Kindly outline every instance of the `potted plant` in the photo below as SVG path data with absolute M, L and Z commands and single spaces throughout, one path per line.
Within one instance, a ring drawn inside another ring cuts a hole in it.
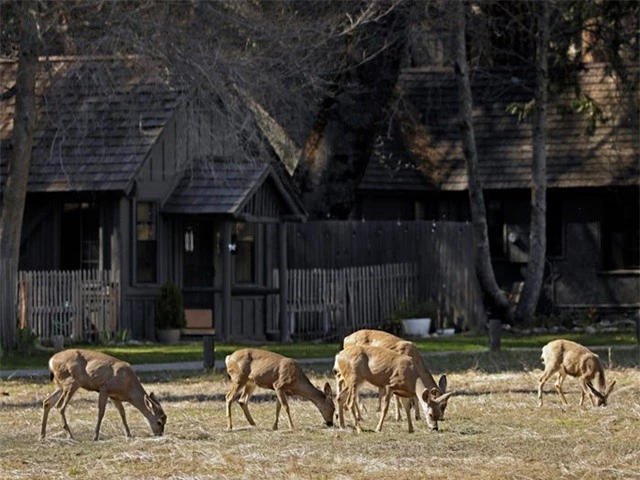
M 434 324 L 438 316 L 439 309 L 437 303 L 431 300 L 418 302 L 420 301 L 410 300 L 401 303 L 394 315 L 401 320 L 403 328 L 404 334 L 408 336 L 423 337 L 428 337 L 430 333 L 432 324 Z
M 176 343 L 180 340 L 181 330 L 186 324 L 183 295 L 181 291 L 176 285 L 169 281 L 166 281 L 161 288 L 161 295 L 157 305 L 155 319 L 156 332 L 158 340 L 163 343 Z

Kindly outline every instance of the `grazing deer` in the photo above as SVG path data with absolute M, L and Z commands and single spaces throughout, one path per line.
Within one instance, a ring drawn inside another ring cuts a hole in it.
M 80 388 L 99 393 L 98 403 L 99 411 L 93 441 L 98 440 L 101 423 L 105 412 L 106 403 L 109 398 L 120 414 L 127 438 L 131 436 L 122 402 L 128 402 L 141 412 L 147 420 L 154 434 L 158 436 L 163 434 L 167 416 L 153 393 L 147 394 L 129 363 L 120 360 L 100 352 L 87 350 L 70 349 L 54 354 L 49 361 L 50 378 L 57 384 L 57 389 L 44 400 L 41 433 L 41 439 L 45 438 L 48 413 L 53 406 L 59 409 L 63 424 L 63 428 L 72 439 L 73 437 L 65 416 L 66 407 L 74 394 Z
M 435 395 L 440 396 L 446 392 L 447 382 L 446 375 L 442 375 L 436 385 L 435 380 L 427 367 L 423 357 L 418 348 L 412 342 L 406 341 L 401 338 L 384 331 L 369 329 L 363 329 L 355 332 L 344 338 L 343 343 L 344 347 L 356 345 L 370 345 L 383 347 L 408 356 L 412 358 L 416 367 L 417 374 L 421 379 L 425 387 L 431 391 L 436 390 Z M 440 417 L 436 420 L 444 420 L 444 415 L 447 405 L 447 401 L 444 401 L 439 410 Z M 416 421 L 420 419 L 420 415 L 418 405 L 417 398 L 413 398 L 412 403 L 415 408 Z M 400 399 L 398 398 L 396 404 L 396 419 L 401 420 L 400 409 Z M 379 410 L 384 392 L 381 388 L 379 391 Z M 359 413 L 359 407 L 357 411 Z
M 579 378 L 581 386 L 581 394 L 580 407 L 584 404 L 585 394 L 589 395 L 593 406 L 606 406 L 608 398 L 616 382 L 611 382 L 607 387 L 604 371 L 598 356 L 582 345 L 568 340 L 558 339 L 550 342 L 543 347 L 541 358 L 545 366 L 545 370 L 539 381 L 538 394 L 539 406 L 543 405 L 542 389 L 547 380 L 557 371 L 558 375 L 555 386 L 564 404 L 568 404 L 562 389 L 562 385 L 567 375 Z
M 317 388 L 311 383 L 299 365 L 292 359 L 269 351 L 257 349 L 241 349 L 227 356 L 225 360 L 228 375 L 232 382 L 232 387 L 226 395 L 226 414 L 228 422 L 228 429 L 232 431 L 231 405 L 240 391 L 242 391 L 237 401 L 250 425 L 256 425 L 248 409 L 248 402 L 256 386 L 267 389 L 275 390 L 276 396 L 276 416 L 272 429 L 277 430 L 281 405 L 285 409 L 291 430 L 294 428 L 287 399 L 287 396 L 295 395 L 303 397 L 312 401 L 321 413 L 327 426 L 333 426 L 333 417 L 335 409 L 332 390 L 328 382 L 324 385 L 324 391 Z
M 357 410 L 358 390 L 360 385 L 366 381 L 383 390 L 380 418 L 376 429 L 377 433 L 381 430 L 389 405 L 391 395 L 395 394 L 403 404 L 407 418 L 409 434 L 414 431 L 410 413 L 411 399 L 417 396 L 415 391 L 419 391 L 418 400 L 422 407 L 429 427 L 433 430 L 438 430 L 438 420 L 441 416 L 442 405 L 446 404 L 451 392 L 440 395 L 436 388 L 428 391 L 418 374 L 414 360 L 408 356 L 383 347 L 366 345 L 364 346 L 348 346 L 336 355 L 334 363 L 334 372 L 341 388 L 337 395 L 339 426 L 344 429 L 344 408 L 346 404 L 353 418 L 357 432 L 361 432 L 360 420 Z

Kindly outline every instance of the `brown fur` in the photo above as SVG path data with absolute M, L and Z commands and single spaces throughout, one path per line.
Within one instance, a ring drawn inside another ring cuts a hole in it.
M 578 378 L 581 386 L 581 394 L 580 407 L 584 404 L 585 395 L 589 395 L 593 406 L 605 406 L 616 381 L 606 386 L 604 370 L 598 356 L 582 345 L 568 340 L 558 339 L 550 342 L 542 348 L 541 359 L 545 365 L 545 370 L 539 381 L 538 393 L 539 405 L 543 406 L 542 390 L 545 383 L 555 372 L 559 373 L 555 386 L 564 404 L 568 404 L 562 389 L 562 385 L 567 375 Z
M 330 385 L 326 383 L 323 391 L 313 386 L 298 364 L 292 359 L 269 351 L 258 349 L 241 349 L 226 357 L 225 362 L 228 375 L 232 382 L 232 386 L 226 396 L 226 414 L 228 422 L 228 429 L 232 430 L 231 405 L 239 393 L 238 403 L 242 409 L 247 420 L 252 425 L 256 425 L 248 409 L 248 402 L 256 386 L 275 391 L 277 397 L 276 406 L 276 417 L 272 428 L 277 431 L 279 415 L 281 407 L 285 409 L 291 429 L 294 429 L 286 396 L 296 395 L 304 397 L 312 401 L 321 413 L 327 425 L 332 427 L 334 410 L 333 395 Z
M 80 388 L 99 393 L 99 408 L 98 419 L 94 434 L 94 441 L 99 438 L 100 427 L 105 410 L 107 400 L 110 399 L 119 412 L 124 426 L 126 436 L 131 437 L 122 402 L 128 402 L 144 415 L 155 435 L 163 435 L 166 419 L 166 415 L 153 393 L 148 395 L 129 364 L 103 353 L 89 350 L 69 349 L 57 353 L 50 358 L 49 365 L 52 379 L 58 388 L 44 400 L 41 433 L 41 439 L 45 438 L 48 413 L 53 406 L 59 409 L 63 422 L 63 427 L 72 439 L 72 434 L 68 425 L 65 414 L 66 407 L 74 394 Z

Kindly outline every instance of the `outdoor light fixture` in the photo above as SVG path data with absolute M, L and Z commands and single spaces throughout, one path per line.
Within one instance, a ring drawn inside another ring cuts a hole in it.
M 187 227 L 184 237 L 184 247 L 186 252 L 193 252 L 194 248 L 194 235 L 192 227 Z

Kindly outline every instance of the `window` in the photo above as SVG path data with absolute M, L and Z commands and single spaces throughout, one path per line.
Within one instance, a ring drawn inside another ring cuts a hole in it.
M 235 281 L 238 283 L 255 283 L 255 254 L 254 245 L 255 245 L 253 225 L 244 223 L 236 223 L 234 237 L 232 241 L 236 245 L 235 264 Z
M 156 283 L 157 279 L 157 254 L 156 221 L 155 204 L 148 202 L 138 202 L 136 206 L 136 281 L 139 283 Z
M 640 200 L 637 189 L 631 192 L 622 192 L 610 195 L 606 200 L 601 224 L 602 236 L 603 267 L 607 270 L 640 269 Z

